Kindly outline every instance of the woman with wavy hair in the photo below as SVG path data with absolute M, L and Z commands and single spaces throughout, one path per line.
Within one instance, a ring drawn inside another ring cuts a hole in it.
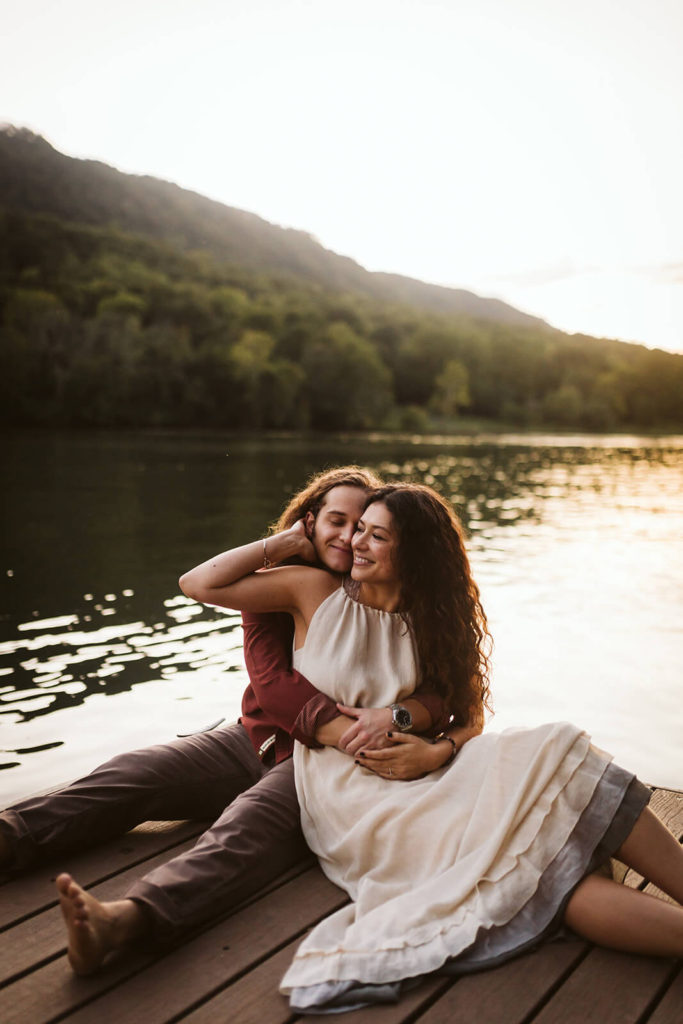
M 395 997 L 405 981 L 438 970 L 466 971 L 494 964 L 553 934 L 563 922 L 591 940 L 619 949 L 668 956 L 683 954 L 683 910 L 617 884 L 594 873 L 614 852 L 680 901 L 683 896 L 683 851 L 647 807 L 648 790 L 594 747 L 585 733 L 566 722 L 478 735 L 488 694 L 485 618 L 469 566 L 460 525 L 448 504 L 428 487 L 395 484 L 370 493 L 354 536 L 352 573 L 341 581 L 313 567 L 284 566 L 261 572 L 263 550 L 259 541 L 214 557 L 181 578 L 182 590 L 196 599 L 249 611 L 284 610 L 295 619 L 294 665 L 333 699 L 354 706 L 400 705 L 423 681 L 447 699 L 468 743 L 453 742 L 450 760 L 428 774 L 398 784 L 394 781 L 408 753 L 428 747 L 419 737 L 393 735 L 397 743 L 383 750 L 359 751 L 355 761 L 335 748 L 311 749 L 297 742 L 294 753 L 295 777 L 305 837 L 329 878 L 346 890 L 353 901 L 320 923 L 301 944 L 281 985 L 296 1010 L 342 1010 Z M 305 537 L 304 521 L 291 528 Z
M 421 681 L 430 683 L 447 701 L 455 720 L 464 723 L 483 718 L 483 707 L 490 707 L 487 621 L 480 600 L 479 590 L 472 576 L 461 525 L 451 507 L 434 490 L 418 485 L 389 485 L 375 490 L 367 500 L 384 504 L 390 513 L 396 534 L 396 573 L 401 582 L 400 613 L 411 629 L 416 646 Z

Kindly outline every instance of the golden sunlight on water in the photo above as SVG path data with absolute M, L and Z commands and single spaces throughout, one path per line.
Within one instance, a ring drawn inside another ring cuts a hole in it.
M 523 453 L 516 458 L 517 472 L 494 471 L 490 490 L 466 501 L 462 485 L 468 474 L 482 470 L 473 460 L 443 456 L 429 465 L 404 463 L 394 468 L 397 476 L 416 475 L 436 485 L 465 510 L 471 535 L 471 556 L 495 640 L 494 683 L 495 729 L 559 718 L 577 721 L 621 761 L 648 779 L 680 788 L 683 783 L 683 689 L 681 682 L 683 579 L 683 493 L 679 454 L 646 452 L 637 449 L 578 459 L 558 458 L 554 452 Z
M 2 565 L 8 584 L 24 585 L 16 593 L 35 603 L 5 617 L 0 653 L 0 739 L 4 803 L 83 773 L 112 754 L 237 717 L 245 682 L 238 615 L 196 605 L 175 590 L 176 572 L 222 548 L 260 534 L 290 490 L 314 467 L 353 459 L 371 464 L 387 477 L 419 480 L 434 486 L 455 503 L 469 531 L 471 557 L 495 641 L 493 682 L 496 713 L 490 729 L 566 718 L 585 726 L 598 744 L 650 782 L 683 788 L 681 680 L 683 581 L 683 439 L 667 439 L 660 443 L 617 439 L 500 439 L 367 440 L 321 456 L 313 450 L 302 467 L 300 443 L 260 457 L 261 504 L 247 511 L 235 502 L 235 486 L 250 486 L 244 470 L 259 448 L 231 446 L 231 487 L 204 496 L 205 508 L 191 507 L 192 517 L 157 543 L 145 525 L 144 550 L 155 557 L 143 565 L 140 547 L 126 553 L 128 510 L 123 507 L 100 548 L 84 551 L 76 577 L 66 577 L 67 558 L 47 574 L 58 581 L 52 591 L 19 555 Z M 182 486 L 198 495 L 207 467 L 213 472 L 219 456 L 200 446 L 193 460 L 176 458 L 166 472 L 172 482 L 182 469 Z M 174 512 L 160 529 L 167 530 L 185 514 L 176 498 L 161 497 Z M 95 480 L 92 495 L 80 495 L 97 506 L 101 484 Z
M 92 628 L 80 629 L 77 615 L 24 623 L 18 627 L 21 638 L 0 645 L 0 658 L 11 656 L 18 661 L 18 669 L 0 667 L 0 709 L 3 721 L 3 760 L 24 758 L 22 790 L 32 791 L 50 784 L 44 777 L 39 754 L 63 745 L 53 738 L 77 730 L 77 750 L 68 767 L 73 777 L 121 748 L 121 733 L 125 733 L 128 746 L 165 741 L 170 737 L 204 727 L 219 718 L 235 719 L 239 713 L 239 700 L 246 681 L 242 663 L 240 617 L 234 613 L 203 608 L 181 595 L 165 600 L 165 620 L 148 625 L 141 621 L 102 626 L 93 620 Z M 10 683 L 17 671 L 34 683 L 18 689 Z M 10 722 L 14 724 L 13 736 L 24 735 L 20 746 L 7 747 Z M 233 685 L 226 686 L 227 672 L 240 675 Z M 114 607 L 102 605 L 100 616 Z

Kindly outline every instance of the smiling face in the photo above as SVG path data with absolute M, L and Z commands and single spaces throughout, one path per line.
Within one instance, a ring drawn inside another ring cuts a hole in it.
M 319 561 L 327 568 L 336 573 L 347 573 L 351 570 L 353 558 L 351 544 L 358 520 L 361 515 L 367 491 L 356 486 L 340 485 L 332 488 L 325 496 L 320 509 L 314 521 L 312 514 L 307 517 L 307 524 Z
M 397 534 L 391 513 L 383 502 L 374 502 L 363 512 L 353 537 L 353 561 L 352 578 L 366 584 L 397 584 L 397 571 L 395 561 L 395 555 L 397 547 Z

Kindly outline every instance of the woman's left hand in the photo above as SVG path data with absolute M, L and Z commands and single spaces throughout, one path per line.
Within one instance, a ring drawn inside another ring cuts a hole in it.
M 394 732 L 387 734 L 391 746 L 377 750 L 364 750 L 356 755 L 356 763 L 384 778 L 394 780 L 410 780 L 419 778 L 439 768 L 449 760 L 452 755 L 452 746 L 447 742 L 434 744 L 418 736 L 408 733 Z

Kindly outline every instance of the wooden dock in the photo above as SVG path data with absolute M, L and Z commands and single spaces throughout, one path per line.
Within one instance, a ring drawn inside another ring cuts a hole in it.
M 65 957 L 64 936 L 54 885 L 55 871 L 67 869 L 101 899 L 120 897 L 131 880 L 191 845 L 203 828 L 198 822 L 148 824 L 105 846 L 5 883 L 0 890 L 0 1024 L 45 1024 L 62 1020 L 75 1024 L 163 1024 L 179 1021 L 233 1024 L 291 1024 L 296 1020 L 329 1022 L 331 1017 L 300 1017 L 291 1013 L 287 1002 L 278 992 L 278 983 L 300 939 L 312 925 L 345 902 L 345 895 L 325 878 L 313 862 L 303 863 L 267 890 L 170 951 L 137 950 L 114 958 L 95 977 L 75 978 Z M 552 943 L 495 969 L 455 980 L 431 977 L 396 1004 L 359 1010 L 339 1017 L 346 1024 L 548 1024 L 681 1024 L 683 1020 L 683 969 L 682 962 L 618 954 L 574 939 Z M 651 806 L 681 840 L 683 833 L 683 794 L 655 789 Z M 628 872 L 624 884 L 650 889 L 646 881 Z

